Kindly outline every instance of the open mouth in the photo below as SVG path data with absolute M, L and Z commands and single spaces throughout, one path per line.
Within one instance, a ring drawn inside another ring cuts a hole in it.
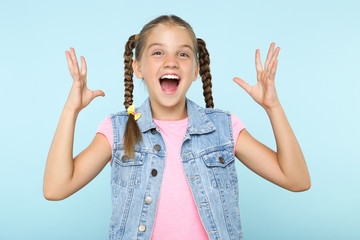
M 160 84 L 163 92 L 167 94 L 171 94 L 175 92 L 176 92 L 177 89 L 179 85 L 180 79 L 180 78 L 178 75 L 174 74 L 165 74 L 158 80 L 160 80 Z

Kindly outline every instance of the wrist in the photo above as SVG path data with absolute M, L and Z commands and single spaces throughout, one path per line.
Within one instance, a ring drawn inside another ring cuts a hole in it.
M 69 104 L 65 104 L 64 108 L 63 109 L 63 113 L 76 116 L 77 117 L 80 111 L 80 110 L 77 109 L 70 106 L 67 105 Z
M 275 105 L 270 107 L 264 107 L 265 110 L 269 116 L 280 112 L 283 112 L 283 109 L 281 104 L 279 103 Z

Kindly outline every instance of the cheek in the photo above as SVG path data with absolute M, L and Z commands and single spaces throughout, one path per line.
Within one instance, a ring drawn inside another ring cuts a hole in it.
M 188 62 L 187 65 L 187 67 L 189 74 L 194 75 L 196 73 L 197 67 L 197 63 L 192 61 L 193 62 Z
M 196 80 L 198 73 L 199 75 L 198 69 L 199 71 L 198 67 L 198 63 L 196 62 L 193 66 L 193 70 L 192 71 L 193 75 L 195 78 Z
M 156 73 L 156 68 L 157 70 L 160 66 L 160 63 L 157 61 L 144 61 L 141 67 L 142 71 L 143 74 L 146 75 L 150 76 L 151 75 L 155 73 Z

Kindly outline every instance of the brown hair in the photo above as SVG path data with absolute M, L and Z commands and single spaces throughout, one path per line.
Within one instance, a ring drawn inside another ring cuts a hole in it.
M 203 85 L 203 93 L 207 108 L 213 108 L 214 106 L 212 95 L 212 87 L 210 69 L 210 60 L 208 51 L 207 51 L 205 42 L 201 39 L 196 37 L 192 27 L 184 20 L 174 15 L 163 15 L 151 21 L 144 26 L 140 33 L 130 36 L 125 46 L 124 59 L 125 95 L 124 93 L 125 99 L 124 103 L 126 110 L 133 102 L 133 70 L 132 66 L 133 60 L 133 50 L 135 47 L 135 59 L 140 60 L 147 40 L 147 38 L 153 28 L 160 24 L 166 24 L 183 27 L 190 33 L 195 49 L 195 53 L 197 57 L 197 61 L 200 66 L 200 71 L 199 73 L 202 79 Z M 129 115 L 124 135 L 124 140 L 125 154 L 132 158 L 134 157 L 134 146 L 142 140 L 141 132 L 135 120 L 133 115 Z

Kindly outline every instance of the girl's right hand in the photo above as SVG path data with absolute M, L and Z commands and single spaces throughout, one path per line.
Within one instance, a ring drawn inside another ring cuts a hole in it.
M 105 96 L 104 92 L 100 90 L 91 91 L 87 87 L 87 81 L 86 77 L 87 73 L 87 69 L 85 60 L 83 56 L 81 56 L 81 70 L 79 70 L 79 66 L 76 57 L 74 48 L 70 48 L 70 53 L 69 51 L 65 51 L 66 56 L 70 73 L 73 79 L 73 84 L 66 103 L 65 108 L 68 110 L 73 111 L 77 113 L 87 106 L 93 99 L 99 96 Z

